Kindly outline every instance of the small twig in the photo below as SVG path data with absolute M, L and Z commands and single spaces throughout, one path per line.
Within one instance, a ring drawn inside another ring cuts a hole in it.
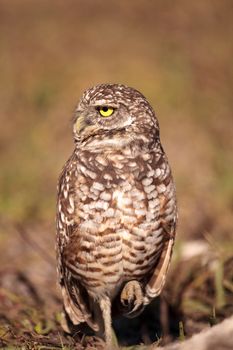
M 46 250 L 42 247 L 35 241 L 31 238 L 29 237 L 24 227 L 20 224 L 16 224 L 15 226 L 22 239 L 38 253 L 48 264 L 54 267 L 54 261 L 52 257 L 48 254 Z
M 35 287 L 31 281 L 28 278 L 22 271 L 18 271 L 17 274 L 17 276 L 20 282 L 21 282 L 27 287 L 28 291 L 32 297 L 35 301 L 37 303 L 40 305 L 44 305 L 44 302 L 40 297 Z
M 179 339 L 180 341 L 184 341 L 185 340 L 184 327 L 183 322 L 181 321 L 179 321 Z

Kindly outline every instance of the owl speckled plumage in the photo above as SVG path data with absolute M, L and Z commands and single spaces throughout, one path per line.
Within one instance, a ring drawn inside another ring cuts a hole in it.
M 101 84 L 85 91 L 76 109 L 73 127 L 75 143 L 75 150 L 65 165 L 59 178 L 57 208 L 57 253 L 59 280 L 61 287 L 66 315 L 74 325 L 87 324 L 98 334 L 105 334 L 106 343 L 111 344 L 111 307 L 114 301 L 120 313 L 129 317 L 134 317 L 154 298 L 159 295 L 163 287 L 171 257 L 175 235 L 177 214 L 175 189 L 170 167 L 160 141 L 158 122 L 153 110 L 143 95 L 135 89 L 120 84 Z

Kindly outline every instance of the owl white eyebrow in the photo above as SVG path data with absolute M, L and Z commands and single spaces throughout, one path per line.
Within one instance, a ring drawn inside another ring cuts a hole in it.
M 103 105 L 107 105 L 108 104 L 106 100 L 104 99 L 99 99 L 101 100 L 97 100 L 93 101 L 93 104 L 91 101 L 90 105 L 91 104 L 94 106 Z

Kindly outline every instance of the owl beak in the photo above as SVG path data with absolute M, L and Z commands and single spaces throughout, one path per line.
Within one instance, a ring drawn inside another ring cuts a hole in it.
M 87 125 L 85 120 L 85 116 L 84 115 L 80 115 L 77 120 L 74 126 L 75 130 L 79 135 L 81 132 Z
M 77 120 L 75 124 L 74 125 L 74 133 L 80 136 L 81 136 L 81 132 L 83 137 L 87 137 L 89 135 L 93 133 L 99 129 L 95 126 L 97 125 L 90 124 L 90 123 L 86 117 L 85 115 L 80 115 Z

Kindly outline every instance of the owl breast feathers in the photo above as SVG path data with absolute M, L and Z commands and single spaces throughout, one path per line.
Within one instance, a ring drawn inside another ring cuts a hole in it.
M 129 317 L 135 317 L 155 297 L 160 294 L 164 284 L 171 257 L 175 233 L 177 215 L 175 189 L 170 167 L 160 142 L 158 121 L 151 107 L 143 95 L 134 89 L 119 84 L 105 84 L 96 86 L 84 92 L 76 110 L 73 125 L 75 148 L 73 153 L 65 165 L 59 178 L 57 208 L 57 255 L 59 279 L 63 297 L 66 318 L 74 325 L 86 324 L 100 335 L 105 335 L 106 343 L 111 344 L 111 307 L 113 303 L 117 305 L 118 312 Z

